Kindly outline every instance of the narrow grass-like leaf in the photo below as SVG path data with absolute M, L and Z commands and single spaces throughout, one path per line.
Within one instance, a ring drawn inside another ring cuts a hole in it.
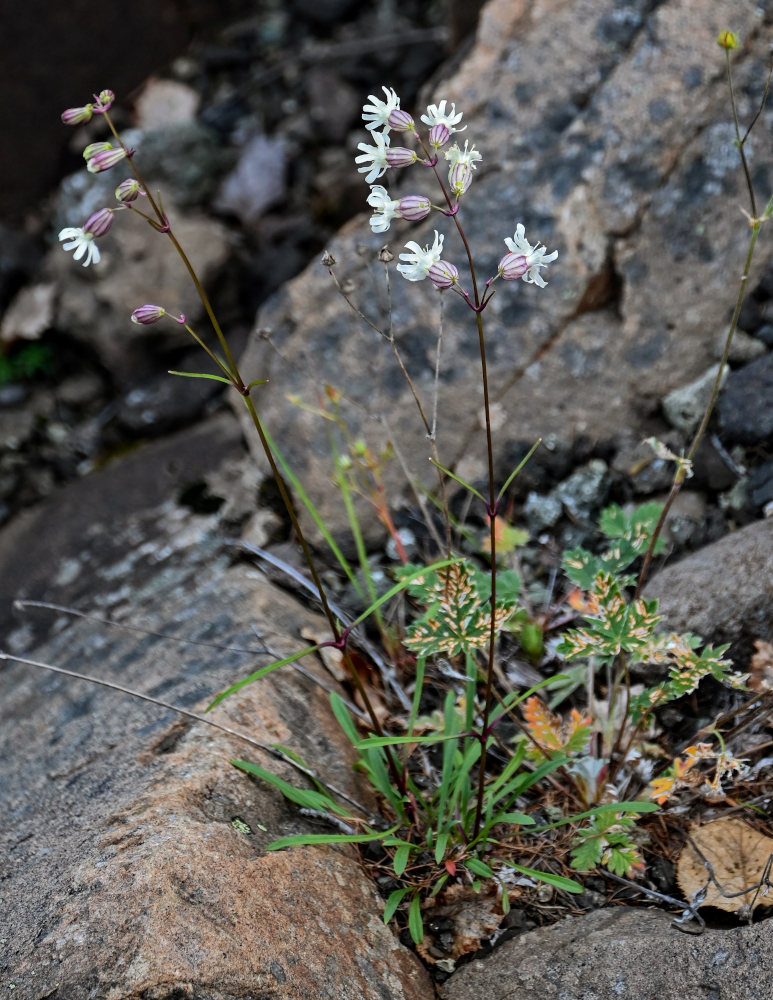
M 329 699 L 332 711 L 342 730 L 352 744 L 355 745 L 360 741 L 360 735 L 343 700 L 340 695 L 333 691 L 330 695 Z
M 230 379 L 212 374 L 206 373 L 201 373 L 187 372 L 172 370 L 168 370 L 168 374 L 191 378 L 199 378 L 217 381 L 231 385 L 233 385 L 233 381 Z
M 402 817 L 404 813 L 404 807 L 401 796 L 393 786 L 386 764 L 383 748 L 365 751 L 362 758 L 368 771 L 371 782 L 376 790 L 391 804 L 397 815 Z
M 307 846 L 338 843 L 364 843 L 381 840 L 387 834 L 379 831 L 371 830 L 364 833 L 348 835 L 344 834 L 298 834 L 280 838 L 267 846 L 267 850 L 278 850 L 292 846 Z M 393 826 L 392 831 L 397 828 Z
M 349 813 L 338 805 L 328 794 L 316 790 L 300 789 L 274 774 L 251 762 L 242 760 L 233 760 L 233 765 L 242 770 L 265 781 L 278 789 L 285 798 L 303 807 L 321 811 L 334 812 L 341 816 L 348 817 Z
M 529 831 L 530 834 L 540 833 L 586 818 L 607 813 L 647 813 L 655 811 L 660 808 L 656 803 L 647 801 L 634 800 L 620 803 L 607 803 L 596 806 L 587 811 L 569 816 L 555 822 L 537 827 Z
M 412 849 L 412 845 L 401 845 L 395 852 L 393 860 L 393 868 L 396 876 L 399 877 L 403 875 L 408 863 Z
M 424 935 L 420 904 L 420 898 L 418 892 L 412 899 L 409 910 L 408 924 L 411 937 L 415 944 L 418 945 L 422 942 Z
M 500 797 L 499 794 L 502 789 L 520 767 L 526 755 L 526 748 L 524 743 L 520 743 L 517 747 L 513 755 L 496 779 L 487 785 L 485 789 L 486 796 L 492 803 L 496 803 Z
M 453 742 L 447 742 L 443 748 L 441 782 L 438 790 L 437 819 L 438 829 L 442 829 L 446 823 L 446 804 L 451 793 L 453 778 L 453 761 L 459 747 Z M 459 717 L 456 710 L 454 690 L 450 690 L 446 696 L 444 707 L 444 735 L 456 737 L 459 731 Z
M 387 746 L 411 744 L 429 744 L 442 742 L 454 739 L 457 737 L 444 734 L 435 734 L 427 736 L 406 735 L 402 736 L 373 736 L 358 740 L 355 745 L 356 749 L 361 750 Z
M 430 458 L 431 465 L 432 464 L 446 475 L 455 481 L 486 504 L 487 502 L 481 493 L 477 490 L 469 483 L 462 479 L 433 459 Z
M 407 728 L 408 734 L 413 734 L 415 725 L 419 710 L 422 695 L 426 660 L 426 656 L 418 655 L 416 660 L 415 687 L 411 710 Z
M 510 813 L 496 814 L 493 818 L 494 824 L 503 823 L 525 826 L 530 826 L 535 824 L 535 820 L 530 816 L 526 814 L 518 812 L 508 812 Z
M 450 877 L 446 871 L 435 883 L 432 889 L 431 894 L 432 897 L 436 896 L 441 890 Z
M 389 895 L 384 908 L 383 918 L 385 925 L 391 919 L 405 896 L 412 891 L 411 888 L 401 888 L 395 890 Z
M 435 846 L 434 855 L 436 864 L 440 864 L 444 858 L 449 838 L 449 834 L 446 832 L 442 832 L 438 834 Z
M 514 478 L 516 477 L 526 464 L 542 441 L 542 438 L 538 438 L 526 455 L 510 474 L 500 490 L 497 499 L 497 504 L 499 503 L 509 487 Z
M 208 705 L 205 711 L 209 711 L 215 707 L 226 698 L 237 691 L 279 668 L 285 665 L 293 662 L 305 656 L 315 652 L 320 648 L 317 644 L 306 648 L 290 656 L 284 658 L 256 671 L 245 678 L 237 682 L 221 693 Z
M 493 872 L 489 865 L 477 858 L 472 857 L 472 858 L 465 859 L 464 863 L 467 869 L 476 875 L 486 878 L 493 878 L 494 873 Z
M 541 881 L 563 890 L 576 894 L 584 891 L 583 887 L 573 880 L 564 877 L 518 865 L 510 862 L 510 867 L 537 880 Z

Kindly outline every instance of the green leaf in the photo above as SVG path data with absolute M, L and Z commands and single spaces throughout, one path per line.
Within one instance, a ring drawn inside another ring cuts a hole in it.
M 474 874 L 486 878 L 493 878 L 494 874 L 490 866 L 479 859 L 474 857 L 466 859 L 464 863 L 466 868 Z
M 215 707 L 226 698 L 249 684 L 285 665 L 317 651 L 320 646 L 314 645 L 273 663 L 265 667 L 258 670 L 234 684 L 225 691 L 218 695 L 207 707 L 205 711 L 209 711 Z
M 584 891 L 583 887 L 573 880 L 565 877 L 515 864 L 511 862 L 510 867 L 537 880 L 541 881 L 560 889 L 577 894 Z
M 569 823 L 596 816 L 602 817 L 609 814 L 624 813 L 642 814 L 656 811 L 660 808 L 655 802 L 640 800 L 633 800 L 620 803 L 607 803 L 598 805 L 584 812 L 572 815 L 552 823 L 539 826 L 528 832 L 532 834 L 541 833 Z
M 408 924 L 411 937 L 416 945 L 421 944 L 424 936 L 420 899 L 418 892 L 414 895 L 410 905 L 408 919 Z
M 393 868 L 396 876 L 399 877 L 403 875 L 407 866 L 412 850 L 413 845 L 402 845 L 395 852 L 393 860 Z
M 431 744 L 456 739 L 456 736 L 451 736 L 443 734 L 435 734 L 427 736 L 410 735 L 404 736 L 373 736 L 358 740 L 355 744 L 355 748 L 359 750 L 396 745 L 415 744 Z
M 534 825 L 535 821 L 532 816 L 518 812 L 510 812 L 512 813 L 495 814 L 493 818 L 493 824 L 504 823 L 514 824 L 524 826 Z
M 434 856 L 436 864 L 441 864 L 445 855 L 446 850 L 448 843 L 449 835 L 446 831 L 438 834 L 435 846 Z
M 360 741 L 360 735 L 343 700 L 340 695 L 333 691 L 329 698 L 332 711 L 342 730 L 352 744 L 355 745 Z
M 278 789 L 284 797 L 302 807 L 325 812 L 333 812 L 341 816 L 349 816 L 348 812 L 340 807 L 330 796 L 323 792 L 307 789 L 300 789 L 252 762 L 240 760 L 235 760 L 231 763 L 236 767 L 252 775 L 260 778 Z
M 167 374 L 191 378 L 197 378 L 218 381 L 229 385 L 233 385 L 232 380 L 217 375 L 206 373 L 182 372 L 184 371 L 169 370 Z
M 602 854 L 602 839 L 600 835 L 588 837 L 582 840 L 573 847 L 571 854 L 572 859 L 571 864 L 571 868 L 581 871 L 591 871 L 600 863 Z
M 393 916 L 405 896 L 412 891 L 410 888 L 401 888 L 393 891 L 389 896 L 384 907 L 383 920 L 386 925 Z
M 337 843 L 364 843 L 381 840 L 387 833 L 371 830 L 365 833 L 349 835 L 341 834 L 299 834 L 280 838 L 268 845 L 267 850 L 277 850 L 291 846 L 307 846 Z M 395 832 L 396 826 L 387 832 Z

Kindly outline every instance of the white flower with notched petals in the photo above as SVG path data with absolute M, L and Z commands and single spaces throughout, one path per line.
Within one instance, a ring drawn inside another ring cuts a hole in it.
M 446 159 L 450 161 L 451 165 L 449 169 L 449 185 L 458 198 L 467 191 L 472 181 L 473 171 L 476 167 L 476 162 L 482 160 L 482 155 L 475 149 L 474 145 L 470 148 L 469 143 L 466 139 L 463 151 L 456 143 L 444 153 Z
M 390 142 L 389 137 L 381 133 L 372 133 L 376 145 L 372 146 L 365 143 L 359 143 L 357 148 L 362 151 L 362 155 L 355 157 L 355 162 L 364 164 L 358 167 L 358 172 L 366 173 L 365 181 L 369 184 L 383 175 L 389 167 L 386 158 L 386 151 Z
M 69 227 L 59 231 L 59 241 L 70 240 L 71 242 L 63 244 L 63 250 L 68 251 L 74 251 L 74 260 L 79 261 L 85 254 L 86 258 L 83 263 L 84 268 L 92 263 L 97 264 L 100 260 L 100 253 L 94 241 L 94 235 L 90 232 L 85 232 L 82 228 Z
M 427 108 L 427 114 L 421 116 L 421 121 L 430 127 L 440 124 L 445 125 L 451 133 L 463 131 L 467 126 L 458 129 L 454 127 L 463 118 L 463 113 L 455 114 L 455 104 L 452 102 L 450 112 L 446 113 L 446 101 L 442 100 L 439 105 L 429 105 Z
M 369 219 L 371 228 L 374 233 L 381 233 L 388 230 L 392 219 L 399 216 L 398 207 L 400 202 L 390 198 L 386 189 L 380 185 L 371 185 L 370 194 L 367 199 L 368 205 L 375 209 L 375 214 Z
M 522 258 L 525 263 L 525 269 L 522 274 L 515 275 L 528 283 L 532 283 L 544 288 L 546 284 L 538 271 L 557 259 L 558 250 L 548 254 L 544 245 L 537 244 L 533 246 L 525 239 L 525 228 L 523 224 L 519 223 L 512 239 L 506 237 L 504 241 L 510 253 Z M 500 264 L 500 271 L 504 270 L 503 265 L 507 260 L 506 256 Z
M 373 103 L 364 105 L 362 111 L 362 117 L 366 124 L 366 128 L 372 131 L 383 127 L 385 135 L 390 131 L 388 120 L 392 111 L 399 109 L 401 100 L 393 89 L 382 86 L 387 101 L 383 101 L 374 95 L 369 95 L 368 100 Z
M 397 269 L 408 281 L 419 281 L 424 279 L 428 276 L 430 268 L 440 260 L 443 246 L 444 236 L 435 231 L 435 238 L 432 247 L 427 246 L 422 248 L 414 241 L 409 242 L 404 246 L 411 252 L 400 254 L 400 260 L 407 262 L 397 265 Z

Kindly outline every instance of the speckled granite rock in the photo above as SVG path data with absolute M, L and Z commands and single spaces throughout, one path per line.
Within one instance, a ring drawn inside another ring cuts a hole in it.
M 276 793 L 230 767 L 234 756 L 254 760 L 297 782 L 302 780 L 285 764 L 232 737 L 117 693 L 8 661 L 0 661 L 0 894 L 3 902 L 0 982 L 20 1000 L 95 998 L 114 1000 L 184 997 L 211 1000 L 272 996 L 298 1000 L 428 1000 L 433 994 L 424 970 L 381 921 L 380 899 L 350 848 L 265 852 L 271 839 L 314 827 Z M 41 506 L 15 530 L 14 545 L 0 546 L 2 588 L 26 597 L 69 600 L 82 610 L 171 635 L 170 640 L 49 613 L 43 641 L 38 610 L 12 622 L 4 609 L 1 649 L 106 679 L 190 709 L 202 710 L 216 692 L 255 669 L 302 646 L 301 628 L 324 628 L 318 617 L 246 564 L 233 564 L 217 518 L 196 515 L 176 504 L 171 486 L 199 475 L 206 458 L 214 466 L 240 449 L 235 420 L 221 418 L 190 435 L 146 448 L 129 460 L 73 484 L 48 507 Z M 294 747 L 325 779 L 362 801 L 350 754 L 329 710 L 325 691 L 289 668 L 239 693 L 214 712 L 213 718 L 265 744 L 280 743 Z M 175 636 L 205 644 L 184 646 Z
M 424 95 L 428 101 L 446 97 L 465 113 L 465 135 L 484 155 L 460 213 L 483 279 L 492 272 L 517 221 L 525 222 L 527 236 L 559 250 L 559 259 L 545 274 L 550 287 L 500 285 L 484 314 L 496 425 L 495 444 L 500 457 L 512 442 L 550 435 L 564 443 L 582 437 L 613 441 L 622 428 L 641 436 L 667 392 L 700 376 L 732 311 L 736 288 L 727 276 L 743 268 L 748 230 L 736 206 L 743 201 L 743 177 L 735 154 L 722 55 L 715 38 L 729 22 L 745 41 L 736 69 L 747 118 L 765 82 L 767 36 L 763 10 L 737 0 L 697 7 L 691 0 L 621 3 L 616 0 L 538 0 L 530 4 L 494 0 L 483 9 L 476 44 L 455 72 Z M 326 422 L 288 399 L 294 395 L 313 408 L 327 383 L 345 393 L 341 409 L 353 432 L 375 445 L 394 440 L 415 478 L 430 483 L 429 446 L 409 391 L 382 339 L 347 310 L 323 266 L 315 261 L 261 310 L 243 365 L 249 378 L 271 378 L 255 397 L 289 460 L 329 522 L 345 532 L 342 506 L 331 489 Z M 365 215 L 346 226 L 331 245 L 339 278 L 372 322 L 391 325 L 426 411 L 431 412 L 439 295 L 427 283 L 410 283 L 393 274 L 389 295 L 374 254 L 387 240 L 396 255 L 408 239 L 431 243 L 435 227 L 446 233 L 443 255 L 462 269 L 464 255 L 448 222 L 435 214 L 418 227 L 395 222 L 387 234 L 371 235 Z M 444 320 L 437 437 L 441 461 L 473 482 L 484 473 L 479 357 L 474 319 L 459 298 L 448 295 Z M 435 189 L 414 166 L 398 191 Z M 395 462 L 387 470 L 387 493 L 394 498 L 404 486 L 403 472 Z M 760 145 L 755 162 L 760 178 L 771 178 L 771 161 Z
M 443 1000 L 581 1000 L 732 1000 L 770 1000 L 773 975 L 773 938 L 767 923 L 725 931 L 709 930 L 697 937 L 676 930 L 665 913 L 650 910 L 617 908 L 598 911 L 579 918 L 569 918 L 554 926 L 534 931 L 506 942 L 489 958 L 466 965 L 439 989 Z

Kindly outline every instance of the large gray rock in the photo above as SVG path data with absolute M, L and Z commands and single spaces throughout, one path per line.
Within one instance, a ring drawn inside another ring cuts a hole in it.
M 471 242 L 481 283 L 492 273 L 518 220 L 525 223 L 527 236 L 559 250 L 559 259 L 545 274 L 550 287 L 500 285 L 484 316 L 496 424 L 495 451 L 500 456 L 515 442 L 549 435 L 565 444 L 581 437 L 614 441 L 621 428 L 643 437 L 665 393 L 702 375 L 717 337 L 731 316 L 737 285 L 727 277 L 742 271 L 749 231 L 737 207 L 744 202 L 743 175 L 735 152 L 719 32 L 730 23 L 745 41 L 737 66 L 743 114 L 747 119 L 766 80 L 767 40 L 761 11 L 739 0 L 697 7 L 689 0 L 652 4 L 589 0 L 524 3 L 494 0 L 483 11 L 476 44 L 455 73 L 425 95 L 426 100 L 448 99 L 464 112 L 468 138 L 485 156 L 459 215 Z M 315 261 L 261 310 L 244 362 L 246 377 L 272 380 L 255 392 L 256 403 L 283 451 L 330 525 L 344 533 L 343 507 L 330 486 L 329 424 L 313 412 L 328 383 L 345 394 L 340 408 L 353 436 L 361 436 L 375 449 L 392 440 L 415 479 L 432 487 L 430 449 L 415 404 L 384 340 L 346 308 L 322 264 Z M 457 263 L 465 287 L 464 254 L 449 221 L 435 214 L 419 227 L 395 223 L 389 234 L 371 235 L 365 215 L 345 227 L 331 245 L 338 276 L 370 321 L 392 330 L 426 412 L 431 413 L 440 296 L 428 283 L 408 283 L 392 271 L 389 291 L 374 255 L 387 239 L 396 255 L 407 239 L 430 243 L 435 227 L 447 234 L 443 257 Z M 445 300 L 437 437 L 441 461 L 472 481 L 485 475 L 485 449 L 481 426 L 480 364 L 474 316 L 450 293 Z M 435 196 L 431 175 L 414 166 L 403 173 L 402 193 L 415 189 Z M 387 495 L 396 499 L 405 488 L 404 472 L 395 461 L 386 471 Z M 759 141 L 753 154 L 760 177 L 770 170 Z M 362 515 L 369 530 L 376 519 Z
M 645 597 L 658 599 L 664 627 L 676 631 L 692 630 L 708 641 L 736 643 L 743 639 L 746 652 L 755 638 L 773 640 L 773 520 L 766 519 L 729 534 L 672 565 L 667 565 L 651 579 L 645 589 Z
M 673 927 L 668 916 L 660 911 L 619 908 L 596 912 L 529 933 L 507 942 L 485 961 L 474 961 L 460 970 L 439 990 L 443 1000 L 580 1000 L 708 1000 L 770 1000 L 773 962 L 769 925 L 762 924 L 725 931 L 709 930 L 700 936 L 686 934 Z
M 423 968 L 381 921 L 381 901 L 350 848 L 265 852 L 266 844 L 280 835 L 322 828 L 287 805 L 279 794 L 230 767 L 237 756 L 259 762 L 295 782 L 304 782 L 286 764 L 242 741 L 122 695 L 11 661 L 0 661 L 0 877 L 3 915 L 0 979 L 21 1000 L 49 997 L 130 1000 L 179 996 L 210 1000 L 250 997 L 423 1000 L 433 994 Z M 0 551 L 0 580 L 25 597 L 61 599 L 68 591 L 79 609 L 171 636 L 166 640 L 60 614 L 47 617 L 49 638 L 41 643 L 32 624 L 42 613 L 32 611 L 1 631 L 0 649 L 112 681 L 198 712 L 216 692 L 260 666 L 307 644 L 299 635 L 308 628 L 324 634 L 324 622 L 245 563 L 233 565 L 218 519 L 192 514 L 171 499 L 168 464 L 177 459 L 176 476 L 202 475 L 196 459 L 239 453 L 234 421 L 221 418 L 205 429 L 134 455 L 128 469 L 118 465 L 72 485 L 48 507 L 41 507 L 16 530 L 16 543 L 27 543 L 25 560 L 14 545 Z M 291 745 L 337 788 L 372 807 L 351 770 L 352 754 L 331 716 L 325 690 L 289 668 L 227 700 L 211 717 L 261 743 Z M 205 645 L 186 646 L 175 637 L 194 639 Z

